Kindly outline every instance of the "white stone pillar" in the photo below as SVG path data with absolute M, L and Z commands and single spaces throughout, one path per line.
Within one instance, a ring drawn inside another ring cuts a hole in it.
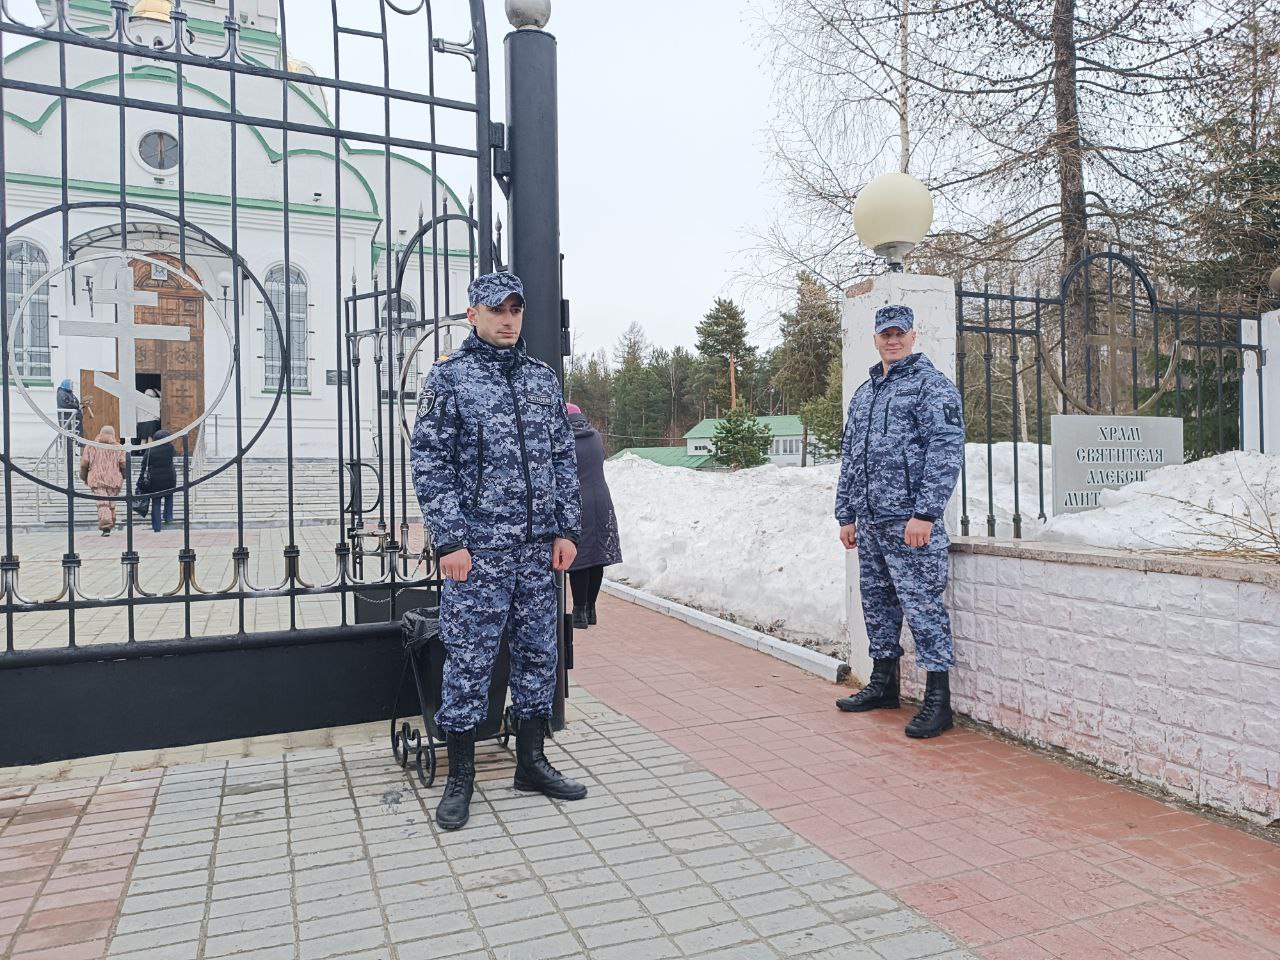
M 916 351 L 926 353 L 935 367 L 955 381 L 956 371 L 956 314 L 954 282 L 948 278 L 901 273 L 888 273 L 848 289 L 842 313 L 843 398 L 846 409 L 854 391 L 868 379 L 868 370 L 880 360 L 873 343 L 874 314 L 880 307 L 891 304 L 902 304 L 913 308 L 917 333 Z M 861 605 L 856 551 L 846 555 L 846 599 L 851 671 L 858 681 L 865 683 L 872 671 Z M 958 527 L 958 499 L 953 497 L 945 518 L 949 531 L 954 533 Z
M 1257 451 L 1261 449 L 1270 454 L 1280 454 L 1280 310 L 1262 315 L 1260 331 L 1258 322 L 1242 321 L 1241 337 L 1244 344 L 1254 345 L 1260 342 L 1265 359 L 1261 377 L 1262 397 L 1259 396 L 1258 355 L 1253 351 L 1244 351 L 1242 408 L 1244 432 L 1241 441 L 1243 449 Z M 1264 412 L 1260 431 L 1259 424 L 1260 410 Z

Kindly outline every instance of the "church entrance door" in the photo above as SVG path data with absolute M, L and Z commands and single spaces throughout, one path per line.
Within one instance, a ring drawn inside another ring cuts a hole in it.
M 170 266 L 166 271 L 147 261 L 130 260 L 134 275 L 134 289 L 157 294 L 157 305 L 134 307 L 137 323 L 188 327 L 189 335 L 184 341 L 141 339 L 134 344 L 136 380 L 132 386 L 140 393 L 151 387 L 160 393 L 160 422 L 169 431 L 180 429 L 200 416 L 205 408 L 204 343 L 204 298 L 198 290 L 173 275 L 181 269 L 178 259 L 160 252 L 147 255 Z M 115 397 L 95 385 L 94 371 L 81 371 L 80 396 L 86 400 L 85 433 L 92 438 L 104 424 L 114 425 L 119 433 L 130 438 L 138 434 L 137 424 L 119 424 L 119 402 Z M 188 448 L 192 454 L 197 448 L 199 428 L 188 435 Z M 198 282 L 199 277 L 188 263 L 187 274 Z

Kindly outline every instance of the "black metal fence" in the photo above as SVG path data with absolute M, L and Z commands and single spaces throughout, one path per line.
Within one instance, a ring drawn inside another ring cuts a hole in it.
M 176 0 L 169 15 L 133 14 L 126 0 L 57 0 L 45 22 L 20 22 L 0 3 L 0 250 L 23 267 L 0 272 L 4 547 L 0 573 L 4 642 L 0 655 L 0 764 L 372 719 L 388 709 L 400 656 L 369 656 L 393 649 L 401 595 L 436 584 L 407 468 L 406 422 L 412 419 L 416 378 L 441 351 L 440 336 L 462 316 L 466 282 L 502 260 L 494 237 L 493 164 L 503 127 L 492 122 L 484 1 L 282 0 L 274 19 L 261 7 L 239 13 L 234 0 L 219 21 Z M 176 484 L 146 489 L 145 497 L 175 498 L 175 523 L 157 537 L 134 514 L 142 458 L 130 455 L 119 489 L 90 489 L 76 469 L 83 449 L 108 449 L 99 428 L 113 426 L 130 454 L 143 453 L 135 424 L 152 415 L 174 434 Z M 54 384 L 65 376 L 86 401 L 85 436 L 54 419 Z M 57 713 L 104 711 L 70 744 L 28 734 Z M 113 504 L 120 525 L 102 542 L 93 523 L 99 504 Z M 49 265 L 36 277 L 33 250 Z
M 1112 251 L 1087 254 L 1052 292 L 957 288 L 957 383 L 964 398 L 970 455 L 961 476 L 961 533 L 968 536 L 976 525 L 984 525 L 987 537 L 1005 533 L 1019 539 L 1029 518 L 1042 522 L 1050 516 L 1051 481 L 1046 453 L 1052 443 L 1051 417 L 1056 414 L 1180 416 L 1184 421 L 1184 455 L 1188 461 L 1243 448 L 1264 450 L 1265 422 L 1261 308 L 1245 312 L 1200 304 L 1161 303 L 1154 284 L 1132 256 Z M 985 516 L 970 516 L 974 502 L 985 504 Z M 1246 376 L 1245 356 L 1252 354 L 1255 374 Z M 1246 409 L 1252 406 L 1257 415 L 1247 424 Z

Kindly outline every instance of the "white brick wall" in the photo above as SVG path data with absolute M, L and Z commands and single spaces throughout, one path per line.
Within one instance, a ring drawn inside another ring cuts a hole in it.
M 967 540 L 953 548 L 950 598 L 958 661 L 952 677 L 953 702 L 959 711 L 1036 745 L 1057 747 L 1113 772 L 1167 790 L 1184 799 L 1266 824 L 1280 818 L 1280 578 L 1275 571 L 1227 563 Z M 918 697 L 921 677 L 914 668 L 904 671 L 908 691 Z

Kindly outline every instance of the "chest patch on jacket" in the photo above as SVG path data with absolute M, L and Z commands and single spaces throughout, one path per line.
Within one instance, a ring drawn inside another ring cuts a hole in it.
M 526 399 L 531 403 L 543 406 L 552 406 L 554 402 L 552 396 L 541 394 L 527 394 Z
M 956 427 L 961 427 L 962 425 L 960 409 L 958 404 L 950 403 L 944 404 L 944 414 L 947 424 Z

